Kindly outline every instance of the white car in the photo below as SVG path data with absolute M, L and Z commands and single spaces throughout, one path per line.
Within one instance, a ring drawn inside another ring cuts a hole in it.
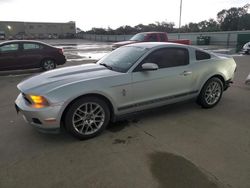
M 246 54 L 250 54 L 250 42 L 249 42 L 247 43 L 243 46 L 243 47 L 242 51 Z
M 245 83 L 248 85 L 250 85 L 250 73 L 246 79 Z
M 223 91 L 227 89 L 232 81 L 236 67 L 234 58 L 221 56 L 191 46 L 169 43 L 138 43 L 121 47 L 113 51 L 95 64 L 88 64 L 63 68 L 46 72 L 28 79 L 18 84 L 18 88 L 21 92 L 16 100 L 16 109 L 22 113 L 26 121 L 41 131 L 57 131 L 63 126 L 72 134 L 80 139 L 85 139 L 93 137 L 103 131 L 110 121 L 114 121 L 129 114 L 144 110 L 178 102 L 196 97 L 198 104 L 205 108 L 210 108 L 216 105 L 220 101 Z

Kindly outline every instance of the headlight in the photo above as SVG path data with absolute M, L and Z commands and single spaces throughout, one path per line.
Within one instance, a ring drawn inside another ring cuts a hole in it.
M 46 98 L 42 96 L 36 95 L 26 95 L 30 100 L 31 104 L 32 102 L 32 107 L 37 108 L 42 108 L 48 106 L 49 104 Z

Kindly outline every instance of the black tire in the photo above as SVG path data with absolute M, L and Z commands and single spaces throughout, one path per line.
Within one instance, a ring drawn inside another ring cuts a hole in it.
M 108 124 L 110 120 L 110 110 L 106 102 L 99 98 L 89 96 L 91 97 L 84 97 L 77 100 L 72 103 L 65 114 L 65 116 L 64 121 L 66 130 L 72 134 L 75 137 L 81 140 L 83 140 L 95 137 L 99 134 L 105 129 Z M 93 106 L 94 108 L 98 107 L 97 111 L 90 112 L 90 108 L 91 110 Z M 92 114 L 97 113 L 94 115 Z M 99 113 L 97 112 L 100 111 Z M 75 121 L 74 123 L 72 122 Z
M 56 64 L 54 60 L 52 59 L 46 59 L 42 60 L 41 64 L 41 68 L 45 71 L 51 70 L 56 68 Z
M 224 89 L 222 81 L 218 78 L 216 77 L 212 77 L 214 78 L 209 79 L 204 85 L 197 99 L 197 103 L 203 107 L 204 108 L 211 108 L 218 104 L 222 96 Z M 216 89 L 213 91 L 209 91 L 209 88 L 210 90 L 212 86 L 213 88 L 213 84 L 216 85 Z

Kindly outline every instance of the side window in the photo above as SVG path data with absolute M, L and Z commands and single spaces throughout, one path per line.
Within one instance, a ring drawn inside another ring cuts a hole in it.
M 34 43 L 23 43 L 23 49 L 25 50 L 29 50 L 40 49 L 43 47 L 41 45 Z
M 210 54 L 207 53 L 202 51 L 197 50 L 195 51 L 196 59 L 197 60 L 203 60 L 210 59 L 211 58 Z
M 157 42 L 158 41 L 157 36 L 156 34 L 150 34 L 149 36 L 148 34 L 148 38 L 147 41 L 152 42 Z
M 0 52 L 9 52 L 18 51 L 19 45 L 17 44 L 7 44 L 0 47 Z
M 165 49 L 160 49 L 153 52 L 146 57 L 135 70 L 135 72 L 141 71 L 141 65 L 144 63 L 153 63 L 157 64 L 160 69 L 163 68 L 175 67 L 180 66 L 188 65 L 189 63 L 189 53 L 187 49 L 183 48 L 163 48 Z
M 166 42 L 165 35 L 160 33 L 159 36 L 160 36 L 160 40 L 161 42 L 165 42 L 165 40 Z

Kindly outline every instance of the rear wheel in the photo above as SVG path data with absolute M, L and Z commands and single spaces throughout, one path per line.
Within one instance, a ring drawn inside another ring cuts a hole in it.
M 96 97 L 84 97 L 77 100 L 71 104 L 71 105 L 65 115 L 65 125 L 67 130 L 74 136 L 79 139 L 86 139 L 94 137 L 103 131 L 106 127 L 109 122 L 110 118 L 110 111 L 107 104 L 102 100 Z
M 198 104 L 199 104 L 204 108 L 211 108 L 215 106 L 220 100 L 222 96 L 223 90 L 223 85 L 222 81 L 218 78 L 214 77 L 214 78 L 209 79 L 205 84 L 202 89 L 197 100 Z
M 56 68 L 56 64 L 54 60 L 50 59 L 44 59 L 41 64 L 42 69 L 46 71 L 51 70 Z

